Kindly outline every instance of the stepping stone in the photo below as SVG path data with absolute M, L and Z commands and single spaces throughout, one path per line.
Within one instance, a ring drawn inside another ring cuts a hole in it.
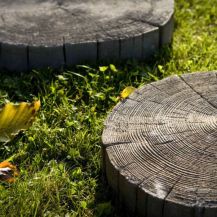
M 119 203 L 125 205 L 125 210 L 133 216 L 150 217 L 212 217 L 217 216 L 217 71 L 212 72 L 186 74 L 181 76 L 174 76 L 155 82 L 143 86 L 132 93 L 128 98 L 123 100 L 117 104 L 105 122 L 105 126 L 102 138 L 103 144 L 103 155 L 104 169 L 108 183 L 112 188 L 116 195 Z
M 0 2 L 0 70 L 19 71 L 27 71 L 33 69 L 39 69 L 48 67 L 59 68 L 76 64 L 83 64 L 87 62 L 95 62 L 99 60 L 112 60 L 133 58 L 140 59 L 144 59 L 150 56 L 164 44 L 171 41 L 173 26 L 173 22 L 174 4 L 173 0 L 154 0 L 150 1 L 146 0 L 85 0 L 24 0 L 5 0 Z

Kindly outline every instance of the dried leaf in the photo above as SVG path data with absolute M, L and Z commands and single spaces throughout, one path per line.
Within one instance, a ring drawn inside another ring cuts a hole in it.
M 15 177 L 19 175 L 18 169 L 14 165 L 7 161 L 2 161 L 4 162 L 0 163 L 0 181 L 4 181 L 10 183 L 16 182 L 15 181 Z
M 131 86 L 127 86 L 127 87 L 123 89 L 123 90 L 120 94 L 120 98 L 123 99 L 127 98 L 130 94 L 136 90 L 136 88 Z
M 21 130 L 25 130 L 29 128 L 34 120 L 36 114 L 40 107 L 40 101 L 36 101 L 30 104 L 30 103 L 23 102 L 19 104 L 7 103 L 0 111 L 0 142 L 8 142 Z

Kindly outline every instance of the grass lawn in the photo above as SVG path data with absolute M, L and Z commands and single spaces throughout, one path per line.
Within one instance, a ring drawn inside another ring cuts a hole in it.
M 70 71 L 56 72 L 51 70 L 41 71 L 32 71 L 31 73 L 11 76 L 5 73 L 0 73 L 0 100 L 2 104 L 5 100 L 16 101 L 31 101 L 36 97 L 41 100 L 42 106 L 37 119 L 33 126 L 24 134 L 19 136 L 7 145 L 0 145 L 0 160 L 11 158 L 19 167 L 21 174 L 16 183 L 11 185 L 0 183 L 0 216 L 20 216 L 24 217 L 37 216 L 55 217 L 60 216 L 70 217 L 75 216 L 88 217 L 95 216 L 99 217 L 118 216 L 114 208 L 111 204 L 111 197 L 107 188 L 103 183 L 101 167 L 101 136 L 103 128 L 103 122 L 110 111 L 117 102 L 116 98 L 124 87 L 131 85 L 136 87 L 175 74 L 179 74 L 197 71 L 217 70 L 217 5 L 215 0 L 202 1 L 198 0 L 176 0 L 175 29 L 172 47 L 165 47 L 150 62 L 135 62 L 115 63 L 105 71 L 99 70 L 99 66 L 78 66 Z

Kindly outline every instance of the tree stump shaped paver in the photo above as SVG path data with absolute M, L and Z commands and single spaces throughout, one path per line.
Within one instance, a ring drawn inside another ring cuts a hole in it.
M 117 196 L 120 203 L 125 205 L 126 208 L 132 216 L 156 217 L 217 217 L 217 71 L 214 72 L 186 74 L 181 76 L 174 76 L 152 83 L 145 85 L 134 92 L 126 99 L 117 104 L 105 122 L 105 126 L 102 138 L 103 144 L 103 154 L 105 173 L 109 184 Z
M 94 62 L 98 60 L 123 59 L 134 58 L 143 59 L 151 55 L 162 45 L 171 41 L 173 25 L 173 0 L 112 0 L 41 0 L 5 0 L 0 2 L 0 69 L 4 69 L 12 71 L 25 71 L 33 69 L 38 69 L 46 67 L 60 68 L 61 66 L 85 63 L 85 61 L 90 61 Z

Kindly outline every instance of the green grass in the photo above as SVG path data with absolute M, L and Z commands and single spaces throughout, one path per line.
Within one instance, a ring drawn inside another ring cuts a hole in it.
M 107 187 L 102 180 L 101 161 L 101 136 L 103 128 L 103 121 L 116 103 L 120 91 L 126 86 L 132 85 L 136 87 L 175 74 L 189 73 L 195 71 L 205 71 L 217 69 L 217 48 L 216 44 L 217 38 L 217 6 L 215 0 L 202 1 L 198 0 L 187 1 L 180 0 L 176 1 L 175 29 L 172 47 L 164 47 L 151 61 L 142 63 L 135 62 L 115 63 L 117 71 L 112 67 L 103 72 L 99 71 L 99 66 L 78 66 L 70 71 L 56 72 L 51 70 L 39 71 L 32 71 L 31 73 L 11 76 L 0 72 L 0 104 L 6 100 L 15 101 L 31 101 L 36 97 L 40 98 L 42 106 L 37 119 L 33 126 L 26 132 L 7 145 L 0 145 L 0 160 L 11 158 L 19 167 L 21 174 L 16 183 L 11 185 L 5 184 L 0 184 L 0 216 L 21 216 L 25 217 L 34 216 L 66 216 L 96 217 L 118 216 L 114 208 L 111 204 L 111 197 Z

